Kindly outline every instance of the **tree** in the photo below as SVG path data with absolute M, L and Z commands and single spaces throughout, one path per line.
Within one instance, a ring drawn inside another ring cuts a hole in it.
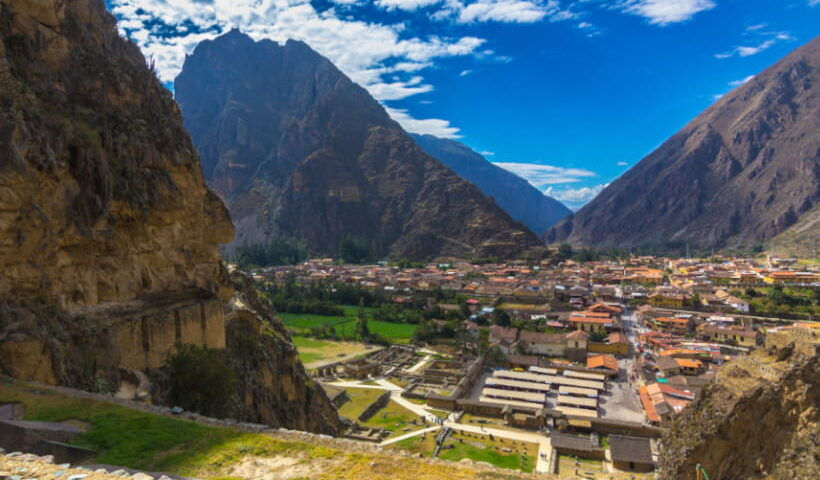
M 505 327 L 511 326 L 512 320 L 511 316 L 503 310 L 499 309 L 494 309 L 492 316 L 493 324 Z
M 219 416 L 225 414 L 233 393 L 236 377 L 235 373 L 228 365 L 222 353 L 218 350 L 192 345 L 180 345 L 174 354 L 170 355 L 162 368 L 165 377 L 166 399 L 170 404 L 208 416 Z
M 589 341 L 591 342 L 598 343 L 602 343 L 606 340 L 607 336 L 608 335 L 604 332 L 600 331 L 594 331 L 589 333 Z
M 359 317 L 357 320 L 357 332 L 360 337 L 363 341 L 367 341 L 371 335 L 370 333 L 367 319 L 364 317 Z
M 558 246 L 558 257 L 562 260 L 566 260 L 573 257 L 573 247 L 569 244 L 563 243 Z
M 366 239 L 355 236 L 345 235 L 340 241 L 338 252 L 339 258 L 345 263 L 351 263 L 356 264 L 371 261 L 375 255 L 373 245 Z

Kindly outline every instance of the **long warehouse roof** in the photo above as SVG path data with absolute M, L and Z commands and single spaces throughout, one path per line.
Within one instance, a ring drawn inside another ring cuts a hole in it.
M 576 395 L 597 398 L 598 394 L 597 390 L 593 389 L 576 387 L 566 386 L 559 386 L 559 394 Z
M 491 388 L 487 387 L 482 390 L 482 396 L 486 396 L 500 398 L 505 398 L 530 402 L 540 403 L 542 404 L 546 402 L 546 395 L 540 393 L 524 392 Z
M 531 366 L 527 369 L 531 372 L 552 375 L 558 374 L 557 373 L 557 369 L 551 368 L 547 368 L 535 366 Z
M 607 377 L 603 374 L 592 373 L 586 372 L 581 372 L 566 370 L 564 373 L 565 376 L 569 377 L 586 379 L 602 381 Z
M 509 370 L 499 370 L 494 372 L 493 373 L 493 377 L 499 378 L 507 378 L 517 380 L 521 380 L 533 382 L 550 383 L 551 376 L 529 372 L 520 372 Z
M 559 406 L 555 409 L 566 415 L 571 416 L 580 416 L 584 417 L 597 418 L 598 416 L 597 412 L 589 409 L 576 408 L 564 406 Z
M 515 380 L 553 384 L 595 389 L 598 390 L 605 390 L 605 385 L 603 381 L 590 380 L 554 375 L 546 375 L 529 372 L 519 372 L 508 370 L 500 370 L 493 372 L 493 378 L 507 378 Z
M 504 378 L 495 378 L 491 377 L 486 379 L 485 386 L 502 386 L 542 392 L 547 392 L 551 390 L 551 388 L 548 384 L 524 381 L 515 380 Z
M 489 397 L 482 396 L 478 399 L 481 402 L 502 405 L 506 405 L 524 407 L 540 409 L 544 406 L 536 403 L 501 399 Z
M 597 399 L 577 397 L 565 395 L 559 395 L 558 400 L 558 404 L 564 404 L 572 406 L 579 406 L 593 408 L 597 408 Z

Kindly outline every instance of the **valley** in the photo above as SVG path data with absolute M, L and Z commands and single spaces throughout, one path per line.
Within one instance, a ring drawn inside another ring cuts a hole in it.
M 762 1 L 633 0 L 620 2 L 469 0 L 462 2 L 219 2 L 210 0 L 0 0 L 0 480 L 224 480 L 381 479 L 798 480 L 820 478 L 820 371 L 820 269 L 817 203 L 820 198 L 820 111 L 816 102 L 820 58 L 816 1 L 759 8 Z M 642 160 L 641 155 L 698 111 L 704 110 Z M 628 35 L 627 47 L 602 55 Z

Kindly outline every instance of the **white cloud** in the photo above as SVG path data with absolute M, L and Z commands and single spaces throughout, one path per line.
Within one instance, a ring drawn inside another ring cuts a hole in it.
M 482 154 L 480 155 L 487 157 L 494 156 L 496 155 L 495 152 L 485 150 L 478 153 Z
M 736 87 L 742 85 L 748 82 L 754 78 L 754 75 L 750 75 L 742 79 L 729 82 L 729 86 Z
M 545 194 L 562 202 L 573 208 L 580 207 L 594 199 L 608 184 L 603 184 L 590 187 L 582 187 L 577 189 L 567 188 L 558 188 L 550 187 L 544 190 Z
M 500 162 L 493 162 L 498 166 L 514 173 L 527 180 L 534 186 L 540 189 L 550 185 L 579 182 L 586 178 L 590 178 L 598 176 L 594 172 L 582 169 L 561 167 L 549 165 L 526 163 Z
M 397 109 L 389 107 L 385 107 L 389 115 L 395 120 L 402 125 L 404 129 L 411 133 L 420 134 L 428 134 L 443 138 L 452 138 L 450 139 L 460 138 L 459 129 L 451 125 L 449 121 L 441 119 L 418 119 L 414 118 L 404 109 Z
M 793 41 L 794 39 L 787 31 L 766 31 L 762 30 L 767 25 L 761 24 L 752 26 L 746 28 L 746 35 L 764 39 L 758 41 L 753 45 L 742 45 L 734 47 L 727 51 L 715 54 L 714 56 L 719 59 L 724 59 L 734 57 L 746 57 L 756 55 L 770 48 L 781 41 Z
M 468 69 L 461 71 L 459 74 L 460 77 L 464 77 L 469 75 L 473 73 L 473 70 L 469 69 Z
M 413 11 L 434 5 L 442 2 L 444 0 L 376 0 L 374 3 L 378 6 L 387 10 L 394 10 Z
M 616 163 L 618 164 L 616 165 L 621 166 L 627 166 L 628 164 L 628 162 L 622 161 Z
M 547 19 L 551 21 L 561 21 L 576 18 L 577 14 L 568 9 L 563 9 L 559 0 L 480 0 L 469 2 L 464 2 L 460 0 L 445 0 L 442 8 L 430 15 L 433 20 L 444 20 L 451 19 L 458 23 L 495 22 L 510 23 L 532 23 Z
M 646 18 L 651 24 L 664 25 L 686 21 L 690 19 L 696 14 L 700 12 L 710 10 L 716 6 L 715 1 L 711 0 L 623 0 L 617 5 L 620 9 L 626 12 Z
M 820 0 L 808 0 L 808 4 L 809 6 L 813 6 L 820 5 Z
M 425 84 L 421 76 L 408 76 L 434 65 L 436 61 L 448 57 L 477 55 L 486 40 L 470 36 L 451 38 L 434 35 L 423 37 L 406 35 L 404 24 L 383 24 L 340 17 L 332 8 L 319 13 L 308 0 L 110 0 L 110 9 L 120 19 L 119 28 L 138 44 L 148 58 L 153 61 L 159 77 L 163 82 L 171 82 L 179 72 L 186 56 L 202 41 L 212 39 L 235 26 L 256 40 L 269 39 L 280 42 L 290 39 L 302 40 L 330 60 L 354 81 L 365 87 L 380 101 L 396 100 L 431 91 L 433 86 Z M 397 119 L 407 128 L 425 120 L 415 120 L 405 110 Z M 442 120 L 438 128 L 453 135 L 458 130 Z M 335 0 L 346 5 L 355 4 L 358 0 Z
M 721 98 L 726 95 L 723 93 L 719 93 L 721 94 L 716 94 L 712 95 L 712 99 L 713 101 L 717 101 L 721 99 Z

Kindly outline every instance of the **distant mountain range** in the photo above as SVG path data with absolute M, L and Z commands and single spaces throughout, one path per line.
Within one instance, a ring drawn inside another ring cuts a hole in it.
M 598 246 L 631 247 L 685 242 L 696 248 L 748 247 L 765 244 L 777 236 L 778 240 L 800 238 L 816 249 L 820 231 L 817 210 L 820 199 L 820 114 L 818 99 L 820 80 L 820 38 L 815 38 L 745 84 L 726 95 L 608 187 L 589 204 L 548 231 L 544 238 L 549 242 L 562 241 Z
M 525 180 L 515 174 L 493 164 L 484 157 L 463 144 L 453 140 L 439 138 L 432 135 L 414 135 L 413 137 L 418 145 L 428 153 L 462 177 L 476 185 L 484 194 L 492 198 L 514 219 L 523 223 L 533 231 L 541 235 L 550 227 L 573 212 L 560 202 L 545 195 Z
M 330 62 L 302 42 L 290 41 L 283 45 L 267 40 L 256 42 L 236 29 L 212 41 L 203 41 L 187 59 L 175 85 L 176 97 L 195 144 L 201 155 L 204 174 L 212 187 L 226 200 L 238 232 L 234 245 L 262 243 L 281 235 L 304 239 L 314 253 L 335 254 L 342 238 L 351 237 L 366 239 L 382 255 L 411 258 L 427 258 L 439 255 L 482 256 L 493 255 L 512 256 L 540 243 L 532 232 L 512 218 L 477 188 L 425 153 L 368 92 L 350 80 Z

